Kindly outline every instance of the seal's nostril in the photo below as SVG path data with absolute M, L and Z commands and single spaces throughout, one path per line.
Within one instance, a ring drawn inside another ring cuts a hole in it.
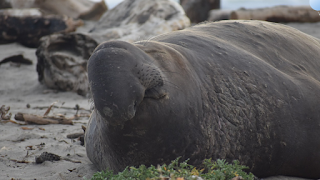
M 136 110 L 137 105 L 137 101 L 134 101 L 134 110 Z

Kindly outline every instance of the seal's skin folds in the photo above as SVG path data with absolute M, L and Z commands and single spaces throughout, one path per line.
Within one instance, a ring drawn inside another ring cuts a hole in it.
M 88 61 L 88 77 L 95 107 L 89 122 L 85 138 L 87 154 L 91 161 L 101 170 L 108 168 L 118 172 L 128 166 L 132 166 L 168 163 L 180 155 L 184 159 L 190 158 L 189 164 L 199 165 L 206 158 L 234 160 L 238 159 L 241 163 L 250 167 L 250 171 L 259 177 L 283 175 L 320 179 L 320 40 L 284 25 L 259 21 L 221 21 L 213 23 L 201 24 L 187 29 L 158 36 L 148 41 L 143 41 L 132 44 L 120 41 L 109 41 L 98 46 Z

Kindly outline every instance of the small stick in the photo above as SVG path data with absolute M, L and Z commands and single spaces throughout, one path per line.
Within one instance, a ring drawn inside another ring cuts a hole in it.
M 72 110 L 76 110 L 76 108 L 74 107 L 66 107 L 52 106 L 55 108 L 65 109 Z M 40 109 L 40 110 L 49 108 L 51 106 L 35 106 L 37 107 L 33 107 L 33 109 Z M 79 110 L 87 111 L 91 113 L 91 110 L 90 110 L 83 108 L 79 108 Z
M 84 135 L 84 133 L 82 132 L 80 133 L 75 133 L 69 134 L 68 133 L 67 138 L 71 139 L 74 139 L 79 138 L 79 137 Z
M 45 117 L 49 114 L 51 110 L 54 105 L 55 104 L 58 102 L 53 102 L 46 111 L 43 116 Z
M 25 121 L 27 123 L 31 123 L 43 125 L 50 124 L 68 124 L 73 125 L 73 124 L 72 120 L 62 117 L 47 117 L 45 118 L 41 116 L 37 115 L 22 113 L 18 113 L 15 115 L 15 119 L 19 121 Z

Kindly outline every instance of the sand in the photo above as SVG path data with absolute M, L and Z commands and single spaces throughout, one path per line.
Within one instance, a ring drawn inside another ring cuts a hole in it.
M 88 121 L 88 117 L 84 117 L 79 120 L 74 120 L 74 125 L 63 125 L 59 124 L 53 125 L 22 125 L 0 120 L 0 180 L 5 179 L 21 179 L 25 180 L 34 179 L 40 180 L 45 179 L 55 180 L 90 179 L 93 173 L 97 171 L 86 156 L 85 147 L 81 145 L 79 139 L 71 140 L 66 137 L 69 133 L 83 132 L 80 125 L 86 125 Z M 43 85 L 38 82 L 38 76 L 36 70 L 37 59 L 35 55 L 36 48 L 27 48 L 17 43 L 0 45 L 0 61 L 8 56 L 21 53 L 27 58 L 33 61 L 33 65 L 26 65 L 22 64 L 19 66 L 13 63 L 7 63 L 0 65 L 0 105 L 10 106 L 10 111 L 13 115 L 10 119 L 14 119 L 14 114 L 19 112 L 33 114 L 43 115 L 47 109 L 36 108 L 43 106 L 50 106 L 53 102 L 57 102 L 56 105 L 71 109 L 55 108 L 50 112 L 51 115 L 64 114 L 68 117 L 72 117 L 77 112 L 73 108 L 77 104 L 82 108 L 89 110 L 91 105 L 88 99 L 73 92 L 59 92 L 48 89 Z M 320 38 L 320 23 L 289 23 L 288 25 L 298 29 L 313 36 Z M 50 162 L 50 160 L 40 164 L 35 164 L 35 157 L 43 152 L 48 152 L 77 161 L 81 161 L 81 163 L 76 163 L 64 160 Z M 28 103 L 31 108 L 26 108 Z M 83 113 L 89 113 L 84 110 Z

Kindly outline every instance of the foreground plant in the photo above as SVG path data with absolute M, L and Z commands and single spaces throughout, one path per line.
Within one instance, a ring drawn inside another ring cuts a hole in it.
M 127 167 L 124 171 L 114 174 L 113 171 L 109 170 L 98 172 L 94 174 L 91 180 L 169 180 L 167 179 L 176 180 L 195 180 L 199 177 L 205 180 L 229 180 L 235 177 L 241 176 L 245 180 L 253 180 L 255 176 L 251 173 L 247 173 L 242 170 L 249 168 L 239 164 L 239 161 L 235 160 L 231 165 L 224 160 L 213 161 L 210 159 L 205 159 L 203 163 L 205 168 L 201 169 L 198 169 L 193 166 L 188 164 L 188 160 L 183 162 L 179 163 L 179 157 L 167 165 L 165 164 L 161 166 L 156 167 L 152 165 L 149 168 L 144 165 L 140 165 L 139 167 Z

